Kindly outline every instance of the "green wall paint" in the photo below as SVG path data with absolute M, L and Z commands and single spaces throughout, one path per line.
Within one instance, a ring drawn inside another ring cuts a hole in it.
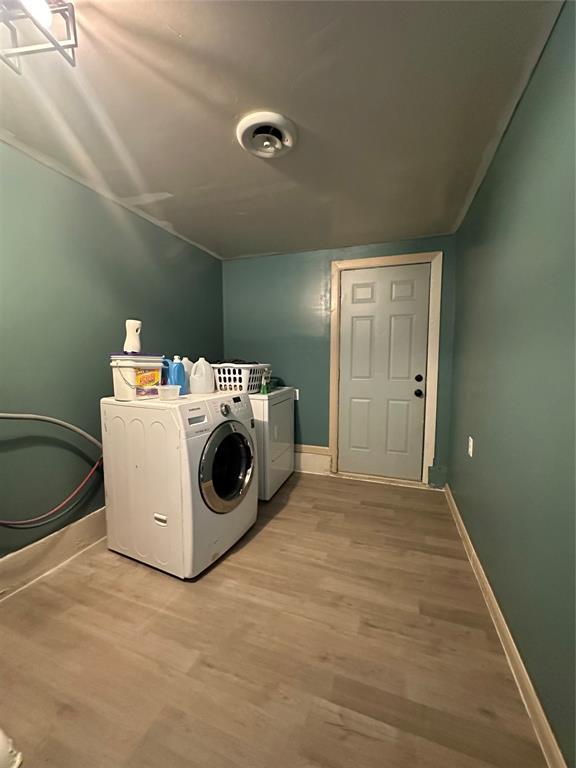
M 37 412 L 71 421 L 95 435 L 99 434 L 99 398 L 112 393 L 108 355 L 122 349 L 125 318 L 142 318 L 144 351 L 168 354 L 178 353 L 217 359 L 222 355 L 222 298 L 221 263 L 209 255 L 0 142 L 0 349 L 3 361 L 0 385 L 0 410 Z M 1 517 L 23 519 L 42 512 L 61 500 L 79 482 L 96 456 L 90 445 L 55 427 L 0 421 L 0 486 L 2 490 Z M 72 513 L 52 525 L 24 532 L 0 527 L 0 556 L 20 547 L 102 505 L 101 483 L 96 483 L 96 491 Z
M 549 718 L 570 765 L 574 767 L 574 469 L 574 256 L 574 3 L 567 3 L 483 184 L 457 236 L 457 298 L 450 483 L 468 529 Z M 475 436 L 474 459 L 467 459 L 467 435 Z
M 448 451 L 453 319 L 453 287 L 454 265 L 453 239 L 449 236 L 384 244 L 233 260 L 224 263 L 224 325 L 225 353 L 227 357 L 259 360 L 271 363 L 274 373 L 300 389 L 300 400 L 297 404 L 296 440 L 301 444 L 328 445 L 330 301 L 331 260 L 442 250 L 444 254 L 437 444 L 436 461 L 440 468 L 446 464 Z

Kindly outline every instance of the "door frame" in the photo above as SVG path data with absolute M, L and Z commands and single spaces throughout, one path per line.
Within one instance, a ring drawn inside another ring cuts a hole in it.
M 440 343 L 440 324 L 443 251 L 428 252 L 332 261 L 331 266 L 330 376 L 329 423 L 329 443 L 331 472 L 338 473 L 340 346 L 340 325 L 341 277 L 342 271 L 427 263 L 431 264 L 429 304 L 426 395 L 423 456 L 421 478 L 421 483 L 428 484 L 428 468 L 434 463 L 437 411 L 439 347 Z

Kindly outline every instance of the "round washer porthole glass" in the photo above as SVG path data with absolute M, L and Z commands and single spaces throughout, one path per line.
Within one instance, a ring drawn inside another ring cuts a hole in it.
M 240 422 L 227 421 L 215 429 L 206 443 L 200 465 L 199 479 L 202 496 L 209 508 L 216 513 L 223 514 L 230 512 L 240 504 L 252 482 L 254 465 L 254 454 L 252 441 L 248 432 Z
M 212 479 L 214 490 L 219 497 L 227 501 L 236 497 L 243 487 L 245 477 L 249 464 L 250 456 L 244 438 L 237 434 L 229 434 L 222 440 L 215 452 L 212 471 Z

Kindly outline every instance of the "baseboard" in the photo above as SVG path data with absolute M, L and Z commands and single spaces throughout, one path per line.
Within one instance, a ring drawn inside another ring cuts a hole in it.
M 304 444 L 295 444 L 295 453 L 309 453 L 321 455 L 325 455 L 330 456 L 331 452 L 329 447 L 325 446 L 310 445 Z
M 103 507 L 34 543 L 0 559 L 0 601 L 27 585 L 106 536 L 105 508 Z
M 410 488 L 421 489 L 444 492 L 444 488 L 438 488 L 432 487 L 421 481 L 416 481 L 380 476 L 368 475 L 364 474 L 340 471 L 332 474 L 336 477 L 355 480 L 360 480 L 366 482 Z
M 324 446 L 304 445 L 298 443 L 295 447 L 295 471 L 298 472 L 314 474 L 330 474 L 331 465 L 331 460 L 330 449 Z
M 531 720 L 538 740 L 549 768 L 568 768 L 529 675 L 489 582 L 479 558 L 475 550 L 455 501 L 449 485 L 445 485 L 445 494 L 454 520 L 493 622 L 528 714 Z

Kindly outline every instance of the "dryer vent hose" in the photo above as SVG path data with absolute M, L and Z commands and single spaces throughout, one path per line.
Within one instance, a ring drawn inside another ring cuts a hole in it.
M 54 521 L 68 512 L 77 501 L 77 497 L 102 464 L 102 457 L 100 457 L 77 487 L 61 502 L 46 513 L 24 520 L 6 520 L 0 519 L 0 525 L 17 528 L 36 527 Z M 41 421 L 54 424 L 73 431 L 95 445 L 101 450 L 102 446 L 101 442 L 88 433 L 73 424 L 51 417 L 35 414 L 0 412 L 0 419 Z M 70 504 L 69 508 L 65 507 Z

